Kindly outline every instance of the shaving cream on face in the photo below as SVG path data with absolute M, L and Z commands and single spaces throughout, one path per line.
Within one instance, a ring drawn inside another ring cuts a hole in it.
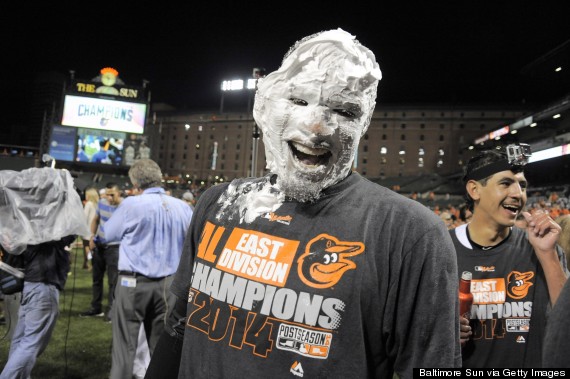
M 281 67 L 259 82 L 254 107 L 254 118 L 262 129 L 267 161 L 267 168 L 278 177 L 278 186 L 286 195 L 299 201 L 311 201 L 317 199 L 322 190 L 342 180 L 350 171 L 360 138 L 368 127 L 375 103 L 377 83 L 382 75 L 372 52 L 356 42 L 352 35 L 339 29 L 321 33 L 315 37 L 302 41 L 286 56 Z
M 301 202 L 315 201 L 324 189 L 342 180 L 350 171 L 359 141 L 369 125 L 375 103 L 377 85 L 382 75 L 372 52 L 358 43 L 350 33 L 337 29 L 311 36 L 297 43 L 288 54 L 279 69 L 259 82 L 254 107 L 254 118 L 262 130 L 268 169 L 277 176 L 276 182 L 268 176 L 258 181 L 237 180 L 231 184 L 218 200 L 220 207 L 216 219 L 249 223 L 259 217 L 276 211 L 288 197 Z

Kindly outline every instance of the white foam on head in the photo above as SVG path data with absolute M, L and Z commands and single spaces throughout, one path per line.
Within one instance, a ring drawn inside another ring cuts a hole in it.
M 340 29 L 322 32 L 305 38 L 295 44 L 285 57 L 280 68 L 259 81 L 253 112 L 255 120 L 262 130 L 268 169 L 278 177 L 273 184 L 268 179 L 254 184 L 231 184 L 226 193 L 218 202 L 223 205 L 217 217 L 231 219 L 238 216 L 240 221 L 251 222 L 258 216 L 277 210 L 287 197 L 303 202 L 317 200 L 324 189 L 344 179 L 350 172 L 360 139 L 368 127 L 375 105 L 377 85 L 382 75 L 373 53 L 356 41 L 354 36 Z M 309 154 L 297 159 L 298 151 Z M 329 158 L 320 160 L 319 156 Z
M 295 192 L 286 194 L 295 198 L 304 188 L 311 187 L 311 182 L 320 182 L 310 198 L 314 198 L 321 190 L 342 180 L 350 171 L 360 138 L 368 127 L 375 103 L 377 85 L 382 75 L 373 53 L 356 41 L 354 36 L 340 29 L 323 32 L 298 42 L 284 59 L 280 68 L 259 82 L 254 107 L 254 118 L 262 129 L 268 169 L 278 175 L 279 186 Z M 322 144 L 329 147 L 333 156 L 328 166 L 305 172 L 293 163 L 288 141 L 295 141 L 310 147 Z M 330 111 L 336 108 L 358 110 L 360 116 L 351 120 L 345 119 Z M 292 98 L 307 100 L 306 109 L 302 109 L 291 102 Z

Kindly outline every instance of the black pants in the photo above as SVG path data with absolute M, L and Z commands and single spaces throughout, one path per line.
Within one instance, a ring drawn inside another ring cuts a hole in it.
M 107 271 L 109 293 L 108 291 L 108 306 L 107 311 L 110 311 L 113 303 L 115 287 L 117 282 L 118 274 L 119 245 L 106 246 L 98 245 L 92 252 L 92 276 L 93 280 L 92 295 L 92 300 L 91 305 L 92 309 L 99 311 L 103 311 L 102 305 L 103 293 L 103 288 L 105 271 Z

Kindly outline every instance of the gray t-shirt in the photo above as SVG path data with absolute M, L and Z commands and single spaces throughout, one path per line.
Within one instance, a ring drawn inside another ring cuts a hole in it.
M 549 306 L 549 295 L 545 276 L 532 246 L 529 242 L 525 231 L 516 227 L 511 228 L 511 233 L 502 243 L 490 249 L 484 249 L 472 245 L 467 237 L 468 225 L 461 225 L 450 232 L 457 252 L 458 272 L 468 271 L 472 272 L 472 290 L 474 297 L 470 322 L 473 334 L 462 350 L 462 367 L 467 368 L 534 368 L 542 366 L 541 358 L 543 335 Z M 557 250 L 562 267 L 567 270 L 563 252 L 557 246 Z
M 555 304 L 548 318 L 548 322 L 546 328 L 543 350 L 543 367 L 548 368 L 570 368 L 570 361 L 568 358 L 568 353 L 570 350 L 570 330 L 568 323 L 570 319 L 570 281 L 567 281 Z
M 321 198 L 312 204 L 286 201 L 279 207 L 249 222 L 244 221 L 244 210 L 229 209 L 252 190 L 268 184 L 269 177 L 234 181 L 230 184 L 214 186 L 202 195 L 196 207 L 172 290 L 180 298 L 188 298 L 187 318 L 179 378 L 290 378 L 294 376 L 309 378 L 389 378 L 395 370 L 402 378 L 412 378 L 412 368 L 447 368 L 460 366 L 458 310 L 458 277 L 455 251 L 448 232 L 439 218 L 424 206 L 352 173 L 348 178 L 326 190 Z

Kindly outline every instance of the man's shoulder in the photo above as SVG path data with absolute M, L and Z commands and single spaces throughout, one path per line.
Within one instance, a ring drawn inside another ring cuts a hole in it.
M 120 204 L 120 207 L 137 207 L 145 203 L 150 203 L 154 198 L 156 201 L 160 201 L 160 197 L 153 193 L 142 193 L 138 195 L 128 196 L 123 199 Z
M 178 198 L 171 196 L 166 196 L 166 201 L 171 204 L 174 204 L 179 207 L 183 207 L 185 209 L 190 206 L 189 205 L 189 204 L 182 200 Z
M 410 207 L 414 210 L 422 209 L 422 211 L 426 210 L 431 212 L 431 210 L 419 202 L 401 194 L 378 183 L 374 182 L 367 178 L 357 175 L 357 179 L 354 180 L 355 187 L 354 188 L 367 194 L 378 197 L 377 201 L 395 204 L 399 206 L 403 205 L 406 207 Z
M 231 186 L 236 186 L 240 184 L 238 183 L 244 183 L 246 179 L 235 179 L 230 182 L 223 183 L 212 186 L 208 188 L 202 193 L 200 197 L 206 197 L 217 196 L 226 190 Z
M 112 212 L 118 207 L 115 205 L 110 204 L 108 201 L 104 200 L 100 200 L 100 201 L 97 208 L 101 211 L 108 212 Z
M 473 249 L 468 239 L 467 234 L 467 224 L 463 224 L 449 230 L 450 235 L 453 243 L 456 249 L 464 248 Z
M 399 228 L 410 227 L 410 231 L 421 233 L 426 230 L 441 222 L 438 216 L 429 208 L 416 200 L 414 200 L 386 187 L 362 177 L 361 179 L 354 181 L 354 185 L 348 187 L 350 197 L 357 198 L 361 198 L 367 208 L 373 209 L 382 217 L 387 217 L 398 221 Z
M 527 247 L 530 252 L 534 255 L 534 249 L 528 238 L 527 230 L 515 226 L 511 227 L 511 228 L 511 235 L 508 242 L 513 245 L 520 247 Z
M 120 203 L 119 206 L 129 206 L 130 204 L 134 204 L 137 202 L 136 199 L 137 197 L 141 197 L 139 196 L 128 196 L 124 198 L 123 198 Z

